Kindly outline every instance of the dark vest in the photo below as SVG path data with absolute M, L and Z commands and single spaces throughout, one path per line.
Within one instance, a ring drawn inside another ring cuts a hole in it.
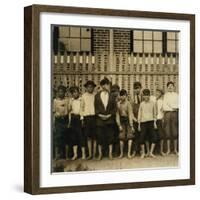
M 101 92 L 102 91 L 98 92 L 95 96 L 95 107 L 96 121 L 96 125 L 98 126 L 102 126 L 106 124 L 114 124 L 115 122 L 115 117 L 117 109 L 117 106 L 115 98 L 112 94 L 109 93 L 108 103 L 106 109 L 105 108 L 101 99 L 101 95 L 100 97 Z M 106 120 L 102 120 L 99 116 L 98 118 L 98 114 L 108 115 L 111 114 L 111 117 Z

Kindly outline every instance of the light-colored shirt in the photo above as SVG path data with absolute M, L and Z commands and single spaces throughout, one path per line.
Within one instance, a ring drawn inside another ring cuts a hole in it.
M 56 116 L 64 116 L 68 114 L 69 114 L 69 98 L 66 98 L 62 99 L 56 98 L 55 100 L 54 98 L 53 105 L 53 111 Z
M 81 98 L 77 98 L 77 99 L 72 98 L 71 101 L 70 105 L 71 113 L 71 114 L 80 115 L 81 115 Z
M 101 91 L 101 92 L 100 96 L 103 103 L 105 109 L 106 109 L 108 104 L 109 94 L 107 91 Z
M 163 119 L 164 114 L 163 109 L 163 99 L 161 98 L 157 100 L 156 103 L 157 117 L 155 117 L 159 120 Z
M 155 103 L 157 101 L 155 96 L 151 95 L 150 97 L 150 101 L 153 101 Z
M 179 105 L 178 100 L 178 93 L 174 92 L 168 92 L 164 94 L 163 101 L 163 110 L 166 111 L 173 111 L 177 109 L 178 109 L 179 106 L 178 103 Z
M 141 122 L 145 122 L 152 121 L 156 120 L 156 110 L 155 103 L 153 101 L 149 100 L 148 102 L 143 101 L 140 105 L 138 115 L 138 120 L 139 124 Z
M 131 126 L 133 125 L 133 115 L 131 103 L 127 100 L 126 100 L 123 102 L 119 101 L 117 105 L 118 110 L 117 108 L 116 118 L 118 126 L 120 126 L 121 122 L 120 124 L 120 117 L 128 117 L 130 127 Z
M 81 108 L 81 114 L 83 117 L 86 116 L 91 116 L 95 115 L 95 111 L 94 104 L 95 95 L 93 93 L 89 93 L 87 92 L 82 95 Z

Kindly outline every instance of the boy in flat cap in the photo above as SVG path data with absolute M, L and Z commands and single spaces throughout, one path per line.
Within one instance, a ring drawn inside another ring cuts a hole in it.
M 84 85 L 86 92 L 82 95 L 81 108 L 81 119 L 83 123 L 84 131 L 87 141 L 88 151 L 89 155 L 87 159 L 95 158 L 96 152 L 96 121 L 95 116 L 94 99 L 95 97 L 94 90 L 96 86 L 96 85 L 92 80 L 88 80 Z

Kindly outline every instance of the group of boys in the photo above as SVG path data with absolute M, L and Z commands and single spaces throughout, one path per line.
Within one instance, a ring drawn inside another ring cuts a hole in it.
M 94 92 L 96 84 L 90 80 L 86 82 L 84 86 L 86 91 L 81 95 L 78 87 L 74 86 L 70 88 L 70 97 L 66 95 L 66 87 L 61 85 L 58 87 L 56 97 L 53 101 L 54 135 L 55 158 L 63 157 L 64 150 L 71 144 L 73 153 L 70 159 L 75 161 L 79 156 L 79 148 L 81 153 L 81 159 L 95 159 L 102 160 L 104 153 L 104 147 L 107 147 L 109 159 L 113 159 L 113 153 L 119 152 L 118 158 L 122 158 L 125 151 L 129 159 L 133 158 L 138 152 L 141 158 L 150 157 L 155 157 L 154 150 L 157 143 L 159 143 L 159 151 L 162 157 L 171 153 L 171 141 L 173 141 L 173 149 L 175 154 L 178 155 L 178 94 L 174 91 L 175 87 L 172 81 L 167 83 L 167 92 L 164 94 L 163 90 L 159 89 L 156 90 L 156 97 L 151 96 L 149 88 L 142 90 L 141 82 L 135 82 L 133 86 L 134 88 L 134 95 L 130 100 L 125 89 L 120 89 L 118 85 L 112 85 L 109 79 L 105 78 L 100 81 L 100 91 Z M 167 145 L 165 151 L 164 144 L 165 140 Z M 127 143 L 127 150 L 124 148 Z

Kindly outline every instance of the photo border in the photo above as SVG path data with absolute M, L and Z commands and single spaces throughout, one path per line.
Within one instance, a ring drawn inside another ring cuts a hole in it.
M 142 11 L 122 10 L 106 9 L 92 8 L 70 7 L 42 5 L 33 5 L 24 8 L 24 191 L 31 194 L 40 194 L 72 192 L 95 191 L 103 190 L 124 189 L 138 188 L 157 187 L 168 186 L 187 185 L 191 185 L 195 184 L 195 15 L 190 14 L 170 13 Z M 125 17 L 134 17 L 160 19 L 183 20 L 189 21 L 190 25 L 190 177 L 189 179 L 157 181 L 122 183 L 104 184 L 57 187 L 40 187 L 40 138 L 39 128 L 40 126 L 40 60 L 40 54 L 39 50 L 40 42 L 40 12 L 83 14 Z

